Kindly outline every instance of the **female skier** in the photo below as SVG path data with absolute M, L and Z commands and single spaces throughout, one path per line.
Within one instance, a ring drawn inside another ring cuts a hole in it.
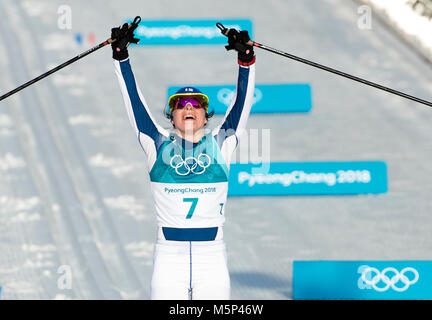
M 245 129 L 253 100 L 255 76 L 255 56 L 252 46 L 246 45 L 249 39 L 248 32 L 231 29 L 226 34 L 228 38 L 227 50 L 234 49 L 238 52 L 239 69 L 236 95 L 221 124 L 213 130 L 206 132 L 204 128 L 213 113 L 209 110 L 209 98 L 195 87 L 185 87 L 169 98 L 165 114 L 170 120 L 173 127 L 171 131 L 163 128 L 154 121 L 133 74 L 127 48 L 129 44 L 138 42 L 133 33 L 137 25 L 129 26 L 125 24 L 120 28 L 112 28 L 111 39 L 118 39 L 112 45 L 115 70 L 128 115 L 147 160 L 152 192 L 157 216 L 157 241 L 155 247 L 153 272 L 151 284 L 151 299 L 167 299 L 171 300 L 192 299 L 230 299 L 230 285 L 225 246 L 223 239 L 223 226 L 225 219 L 225 206 L 227 198 L 230 158 L 238 143 L 239 136 Z

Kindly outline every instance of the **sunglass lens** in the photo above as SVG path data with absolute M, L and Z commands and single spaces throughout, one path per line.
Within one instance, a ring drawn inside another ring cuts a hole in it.
M 182 97 L 178 100 L 177 104 L 177 108 L 180 109 L 184 108 L 189 103 L 195 108 L 200 108 L 202 107 L 201 103 L 198 99 L 191 97 Z

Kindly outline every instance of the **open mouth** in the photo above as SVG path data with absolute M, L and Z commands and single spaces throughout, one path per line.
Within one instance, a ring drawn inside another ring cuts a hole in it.
M 186 115 L 184 118 L 184 120 L 195 120 L 195 117 L 192 115 Z

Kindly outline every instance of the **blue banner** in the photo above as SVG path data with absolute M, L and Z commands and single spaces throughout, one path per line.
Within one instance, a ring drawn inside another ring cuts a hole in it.
M 279 113 L 302 112 L 309 112 L 312 107 L 311 88 L 309 84 L 259 84 L 255 85 L 254 100 L 251 113 Z M 200 90 L 209 97 L 210 104 L 216 114 L 225 114 L 235 96 L 236 85 L 218 85 L 206 86 L 196 85 Z M 168 97 L 174 94 L 182 86 L 168 87 Z
M 391 300 L 432 299 L 432 261 L 293 261 L 293 299 L 311 299 L 315 300 L 322 299 L 338 299 L 355 300 L 366 299 L 374 300 L 378 299 L 382 300 L 393 299 Z
M 357 162 L 275 162 L 256 164 L 231 163 L 230 168 L 229 187 L 228 196 L 274 196 L 297 195 L 342 195 L 387 193 L 387 168 L 385 162 L 377 161 L 359 161 Z
M 216 23 L 221 22 L 227 28 L 234 28 L 238 30 L 247 30 L 253 40 L 253 28 L 251 19 L 227 19 L 223 20 L 217 19 L 204 19 L 172 20 L 168 19 L 160 20 L 143 20 L 139 24 L 135 32 L 136 37 L 140 39 L 138 45 L 197 45 L 220 44 L 227 44 L 227 37 L 221 34 L 221 31 L 216 27 Z M 133 21 L 128 19 L 127 24 Z

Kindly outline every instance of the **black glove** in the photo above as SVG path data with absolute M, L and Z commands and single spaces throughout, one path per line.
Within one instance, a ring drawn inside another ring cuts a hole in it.
M 240 32 L 235 29 L 229 29 L 227 36 L 228 38 L 228 44 L 229 45 L 225 46 L 226 50 L 230 50 L 235 49 L 238 53 L 238 59 L 242 62 L 247 64 L 253 61 L 254 57 L 254 51 L 252 46 L 246 43 L 250 40 L 249 34 L 248 36 L 248 31 L 240 31 Z
M 123 60 L 129 57 L 127 47 L 131 43 L 138 43 L 140 39 L 134 38 L 134 31 L 137 27 L 139 22 L 141 19 L 137 16 L 134 21 L 130 26 L 126 23 L 121 27 L 111 28 L 111 39 L 117 39 L 115 42 L 111 43 L 111 45 L 113 52 L 113 59 L 119 60 Z

